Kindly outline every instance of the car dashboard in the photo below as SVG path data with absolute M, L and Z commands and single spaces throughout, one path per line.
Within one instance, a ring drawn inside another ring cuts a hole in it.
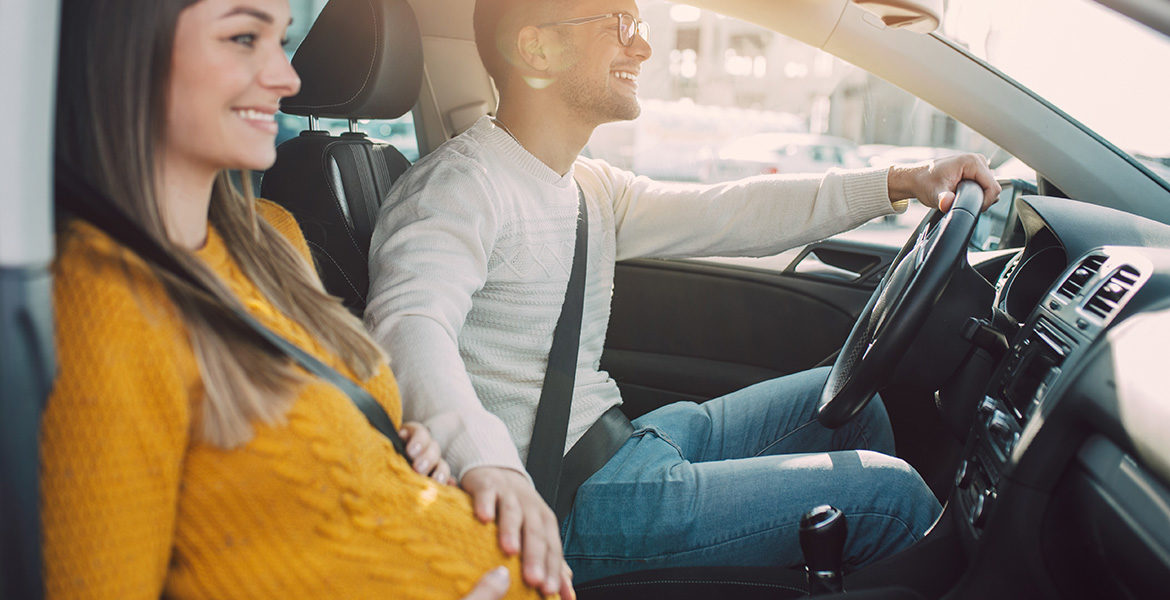
M 970 406 L 971 424 L 947 511 L 957 523 L 962 542 L 972 559 L 963 584 L 954 590 L 954 597 L 986 597 L 991 594 L 1013 597 L 1162 597 L 1170 587 L 1170 359 L 1170 226 L 1099 206 L 1040 196 L 1023 196 L 1015 208 L 1026 237 L 1024 248 L 1009 260 L 996 281 L 993 311 L 979 325 L 992 334 L 982 350 L 991 370 L 985 393 Z

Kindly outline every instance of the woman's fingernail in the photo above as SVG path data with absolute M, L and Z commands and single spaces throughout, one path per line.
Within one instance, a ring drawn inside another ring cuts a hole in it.
M 499 566 L 488 573 L 487 577 L 491 579 L 496 583 L 506 585 L 509 583 L 510 577 L 507 567 Z
M 421 449 L 421 444 L 417 443 L 413 443 L 407 446 L 407 453 L 412 456 L 418 453 Z

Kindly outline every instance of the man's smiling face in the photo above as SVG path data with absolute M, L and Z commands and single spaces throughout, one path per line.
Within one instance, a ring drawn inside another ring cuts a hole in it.
M 557 31 L 565 46 L 562 56 L 562 71 L 556 74 L 556 89 L 565 104 L 581 119 L 595 125 L 607 122 L 637 118 L 640 112 L 637 96 L 637 80 L 642 63 L 651 56 L 650 46 L 641 36 L 634 36 L 631 46 L 623 46 L 620 41 L 619 18 L 615 16 L 586 24 L 556 27 Z M 575 3 L 570 14 L 558 15 L 557 20 L 570 19 L 612 13 L 625 13 L 637 18 L 639 12 L 634 0 L 589 0 Z

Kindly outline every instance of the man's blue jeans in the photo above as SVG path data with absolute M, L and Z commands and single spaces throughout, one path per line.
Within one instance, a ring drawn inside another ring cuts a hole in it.
M 803 562 L 798 540 L 798 522 L 804 511 L 826 503 L 841 509 L 847 517 L 848 534 L 844 552 L 847 565 L 859 566 L 901 550 L 921 538 L 939 516 L 942 508 L 921 478 L 908 464 L 894 457 L 893 435 L 884 406 L 876 396 L 854 420 L 837 430 L 824 429 L 815 419 L 815 407 L 829 369 L 816 369 L 760 383 L 703 404 L 682 402 L 662 407 L 633 421 L 635 433 L 606 464 L 580 487 L 572 511 L 561 526 L 566 558 L 579 581 L 652 568 L 696 566 L 792 566 Z

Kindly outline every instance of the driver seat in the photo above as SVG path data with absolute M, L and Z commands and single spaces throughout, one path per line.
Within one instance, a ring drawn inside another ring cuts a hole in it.
M 275 164 L 263 175 L 260 195 L 281 205 L 294 215 L 304 234 L 325 289 L 343 300 L 344 305 L 360 318 L 365 307 L 368 284 L 368 247 L 379 209 L 394 182 L 411 163 L 391 144 L 371 140 L 363 133 L 353 131 L 353 123 L 360 119 L 395 119 L 409 112 L 417 102 L 423 70 L 420 32 L 412 9 L 405 0 L 331 0 L 324 8 L 291 61 L 303 84 L 299 93 L 280 102 L 283 113 L 309 117 L 309 129 L 278 146 Z M 316 128 L 318 118 L 349 119 L 352 131 L 336 136 Z

